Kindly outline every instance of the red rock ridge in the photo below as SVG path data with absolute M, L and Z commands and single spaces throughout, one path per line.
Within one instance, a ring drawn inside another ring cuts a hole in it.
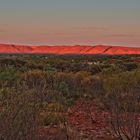
M 73 46 L 30 46 L 20 45 L 16 45 L 0 44 L 0 53 L 9 54 L 7 53 L 24 54 L 108 54 L 112 55 L 119 54 L 140 54 L 140 48 L 127 47 L 115 46 L 95 45 L 97 46 L 83 46 L 79 45 Z

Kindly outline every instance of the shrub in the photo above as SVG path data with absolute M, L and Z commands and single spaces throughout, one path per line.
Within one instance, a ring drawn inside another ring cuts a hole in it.
M 43 123 L 45 126 L 48 125 L 56 125 L 60 124 L 65 123 L 66 119 L 66 116 L 65 118 L 64 113 L 66 109 L 62 104 L 55 103 L 52 103 L 48 104 L 47 108 L 40 114 L 43 121 Z
M 39 100 L 35 95 L 32 90 L 26 90 L 26 88 L 22 87 L 24 88 L 19 88 L 17 89 L 13 88 L 9 88 L 1 89 L 0 92 L 0 97 L 1 109 L 2 107 L 0 114 L 0 137 L 4 139 L 5 140 L 21 140 L 25 139 L 30 140 L 30 139 L 37 140 L 38 138 L 38 133 L 39 121 L 38 117 L 40 105 L 40 101 Z

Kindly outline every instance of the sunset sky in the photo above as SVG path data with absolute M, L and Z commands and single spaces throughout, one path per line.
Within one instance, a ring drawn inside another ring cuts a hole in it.
M 82 44 L 80 45 L 86 44 L 93 45 L 97 44 L 122 45 L 136 47 L 140 47 L 140 0 L 0 0 L 0 43 L 28 44 L 33 45 L 44 45 L 42 44 L 51 45 L 62 44 L 69 45 Z

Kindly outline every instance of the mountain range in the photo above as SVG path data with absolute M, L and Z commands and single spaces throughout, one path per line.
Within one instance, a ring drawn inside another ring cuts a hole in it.
M 87 45 L 81 46 L 83 45 L 67 46 L 63 45 L 59 46 L 34 46 L 22 45 L 4 44 L 0 44 L 0 53 L 3 54 L 13 54 L 11 53 L 18 54 L 106 54 L 110 55 L 133 54 L 140 54 L 140 48 L 128 47 L 118 46 L 100 45 L 91 46 Z

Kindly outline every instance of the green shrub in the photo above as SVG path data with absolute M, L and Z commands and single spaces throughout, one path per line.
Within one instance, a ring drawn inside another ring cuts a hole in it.
M 64 114 L 64 113 L 66 109 L 62 104 L 54 103 L 50 103 L 52 104 L 48 104 L 47 108 L 39 115 L 41 116 L 43 123 L 43 125 L 47 126 L 48 125 L 56 125 L 60 124 L 65 123 L 66 119 L 65 115 Z

